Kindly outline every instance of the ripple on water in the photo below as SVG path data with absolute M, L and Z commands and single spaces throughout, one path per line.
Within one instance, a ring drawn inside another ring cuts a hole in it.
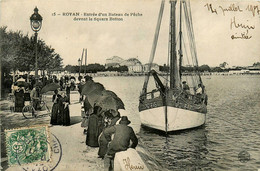
M 257 170 L 260 166 L 260 132 L 259 128 L 260 122 L 260 76 L 251 76 L 244 75 L 240 76 L 211 76 L 211 80 L 202 78 L 208 94 L 208 106 L 207 121 L 204 127 L 171 135 L 167 139 L 162 135 L 145 130 L 140 127 L 140 118 L 138 112 L 138 99 L 143 85 L 144 77 L 104 77 L 94 78 L 94 80 L 102 83 L 106 88 L 115 92 L 124 102 L 127 110 L 129 110 L 129 118 L 131 118 L 133 128 L 139 135 L 141 140 L 153 155 L 157 156 L 161 163 L 171 170 Z M 247 150 L 252 158 L 248 163 L 241 163 L 238 159 L 238 154 L 243 150 Z

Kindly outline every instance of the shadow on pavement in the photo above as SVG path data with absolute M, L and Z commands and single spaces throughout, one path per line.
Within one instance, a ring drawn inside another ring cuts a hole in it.
M 81 122 L 82 121 L 82 117 L 80 116 L 74 116 L 70 117 L 70 125 L 73 125 Z

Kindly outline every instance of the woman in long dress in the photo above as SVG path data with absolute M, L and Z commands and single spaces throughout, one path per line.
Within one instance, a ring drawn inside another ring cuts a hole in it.
M 59 102 L 61 97 L 62 96 L 58 94 L 58 90 L 55 90 L 54 93 L 55 93 L 52 98 L 52 101 L 53 103 L 51 117 L 51 122 L 49 122 L 53 125 L 57 125 L 57 119 L 59 112 Z
M 19 87 L 14 93 L 15 97 L 15 112 L 22 112 L 22 110 L 24 106 L 24 89 L 23 87 Z
M 60 115 L 61 113 L 60 118 L 61 116 L 60 120 L 61 118 L 61 125 L 68 126 L 70 125 L 70 121 L 69 106 L 69 100 L 65 93 L 62 93 L 62 96 L 60 100 L 61 101 L 60 104 Z
M 94 108 L 94 112 L 90 115 L 89 119 L 88 130 L 87 128 L 86 145 L 87 145 L 91 147 L 97 147 L 99 146 L 98 142 L 98 138 L 102 130 L 102 115 L 101 117 L 102 112 L 102 108 L 98 106 L 95 106 Z

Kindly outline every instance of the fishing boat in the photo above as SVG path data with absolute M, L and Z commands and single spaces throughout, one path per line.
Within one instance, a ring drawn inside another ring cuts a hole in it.
M 155 55 L 161 24 L 165 4 L 165 0 L 162 0 L 161 4 L 150 57 L 149 62 L 149 71 L 145 78 L 143 88 L 139 100 L 139 108 L 141 123 L 144 126 L 166 132 L 181 130 L 198 127 L 205 124 L 207 109 L 207 98 L 205 86 L 203 84 L 198 68 L 198 64 L 196 47 L 191 14 L 190 2 L 186 0 L 182 0 L 178 3 L 177 0 L 170 0 L 170 17 L 169 36 L 169 44 L 164 47 L 168 47 L 168 63 L 167 74 L 161 74 L 151 68 Z M 148 86 L 149 78 L 153 76 L 155 84 L 155 89 L 149 90 Z M 185 71 L 185 66 L 189 66 L 191 70 L 190 72 Z M 176 10 L 176 6 L 179 6 L 179 10 Z M 180 14 L 178 16 L 176 11 Z

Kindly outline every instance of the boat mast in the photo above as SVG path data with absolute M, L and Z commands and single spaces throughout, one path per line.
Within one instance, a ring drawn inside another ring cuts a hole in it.
M 153 43 L 150 55 L 149 63 L 148 67 L 148 71 L 152 70 L 151 69 L 151 65 L 154 59 L 156 49 L 159 35 L 161 23 L 164 9 L 165 0 L 162 0 L 160 9 L 158 18 L 157 23 L 157 24 L 154 37 Z M 142 94 L 146 94 L 147 90 L 147 87 L 149 79 L 149 72 L 148 74 L 145 78 L 144 84 L 143 87 Z
M 170 53 L 170 87 L 171 89 L 180 87 L 180 80 L 178 67 L 177 63 L 176 46 L 176 0 L 171 0 L 170 3 L 171 3 L 170 22 L 170 36 L 171 40 Z
M 180 0 L 180 21 L 179 36 L 179 42 L 180 40 L 179 47 L 179 54 L 180 58 L 179 63 L 179 73 L 180 79 L 181 81 L 182 71 L 181 72 L 182 65 L 182 60 L 183 56 L 182 49 L 182 2 L 183 4 L 182 0 Z

